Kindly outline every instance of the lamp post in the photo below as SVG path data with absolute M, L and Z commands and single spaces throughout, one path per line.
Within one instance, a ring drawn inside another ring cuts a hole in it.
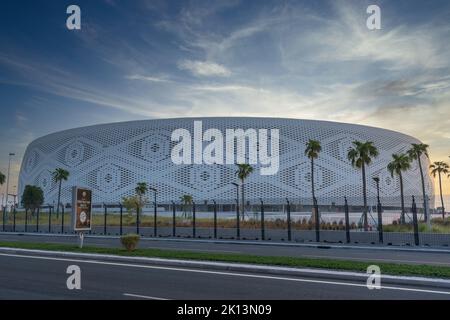
M 9 153 L 8 167 L 7 176 L 6 193 L 6 197 L 5 206 L 7 206 L 8 202 L 9 185 L 10 177 L 10 173 L 11 157 L 16 155 L 13 153 Z
M 157 190 L 156 188 L 150 187 L 149 189 L 154 192 L 154 235 L 156 238 L 157 234 L 157 201 L 156 203 L 157 195 Z
M 236 236 L 239 241 L 240 237 L 240 225 L 239 208 L 239 186 L 238 184 L 233 182 L 232 185 L 234 185 L 236 188 L 236 228 L 237 236 Z
M 377 208 L 378 224 L 379 242 L 382 243 L 383 243 L 383 232 L 382 213 L 382 209 L 380 199 L 380 189 L 379 184 L 380 180 L 379 177 L 373 177 L 374 182 L 375 180 L 377 191 Z
M 380 189 L 379 185 L 380 179 L 379 177 L 373 177 L 374 182 L 375 180 L 377 191 L 377 203 L 380 203 Z

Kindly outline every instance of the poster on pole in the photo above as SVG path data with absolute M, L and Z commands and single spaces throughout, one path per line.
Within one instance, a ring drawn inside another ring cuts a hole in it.
M 91 231 L 91 222 L 92 200 L 92 191 L 88 189 L 84 188 L 77 187 L 73 187 L 72 206 L 73 209 L 72 214 L 73 227 L 74 231 Z

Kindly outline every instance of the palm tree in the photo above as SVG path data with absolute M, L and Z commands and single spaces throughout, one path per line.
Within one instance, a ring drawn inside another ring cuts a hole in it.
M 407 152 L 409 157 L 413 160 L 418 160 L 419 167 L 420 171 L 422 187 L 423 205 L 423 210 L 424 210 L 426 222 L 427 221 L 429 220 L 427 207 L 426 202 L 425 186 L 423 170 L 421 162 L 421 156 L 424 155 L 428 158 L 428 147 L 430 147 L 426 144 L 421 143 L 419 144 L 412 144 L 412 146 Z
M 315 198 L 314 177 L 314 159 L 317 159 L 321 150 L 321 146 L 319 141 L 310 139 L 306 144 L 305 154 L 311 161 L 311 181 L 312 195 L 313 201 Z
M 406 171 L 410 168 L 411 164 L 411 160 L 407 154 L 393 154 L 392 156 L 393 160 L 388 164 L 387 168 L 393 178 L 395 173 L 397 176 L 398 174 L 400 182 L 401 204 L 401 223 L 405 223 L 405 215 L 404 194 L 403 181 L 402 172 Z
M 362 142 L 360 141 L 354 141 L 353 143 L 354 147 L 349 150 L 348 154 L 348 158 L 351 162 L 352 166 L 361 169 L 362 173 L 363 185 L 363 195 L 364 207 L 363 211 L 364 221 L 364 230 L 366 231 L 368 230 L 367 207 L 367 197 L 366 176 L 365 167 L 369 165 L 372 161 L 372 157 L 374 158 L 378 156 L 378 151 L 371 141 Z
M 444 162 L 441 161 L 435 162 L 431 165 L 430 164 L 431 173 L 435 179 L 437 173 L 438 174 L 439 180 L 440 195 L 442 210 L 442 216 L 444 220 L 445 218 L 445 211 L 443 197 L 442 193 L 442 189 L 441 174 L 447 174 L 450 172 L 449 169 L 450 168 L 448 164 Z
M 244 200 L 245 202 L 244 189 L 244 183 L 246 178 L 253 172 L 253 168 L 250 164 L 242 163 L 241 164 L 237 164 L 238 168 L 236 172 L 236 174 L 241 181 L 241 202 L 242 200 L 241 209 L 242 219 L 244 219 L 245 209 Z
M 6 179 L 5 175 L 1 172 L 0 173 L 0 185 L 3 185 L 4 184 Z
M 186 194 L 180 197 L 181 201 L 183 204 L 183 217 L 185 218 L 187 216 L 186 211 L 186 206 L 191 205 L 193 201 L 193 197 L 190 195 Z
M 55 183 L 59 183 L 58 192 L 57 211 L 57 218 L 59 218 L 59 214 L 60 200 L 61 193 L 62 181 L 67 181 L 70 174 L 67 170 L 61 168 L 57 168 L 51 173 L 53 177 L 53 179 Z
M 139 198 L 140 203 L 142 203 L 142 199 L 144 195 L 145 195 L 148 190 L 148 188 L 147 183 L 143 182 L 139 182 L 136 187 L 135 190 L 135 191 Z

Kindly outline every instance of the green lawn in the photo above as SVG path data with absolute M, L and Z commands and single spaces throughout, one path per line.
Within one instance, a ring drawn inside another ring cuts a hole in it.
M 381 269 L 382 273 L 397 275 L 408 275 L 445 278 L 450 278 L 450 267 L 422 265 L 414 265 L 391 263 L 349 261 L 336 259 L 269 256 L 263 256 L 240 254 L 214 253 L 207 253 L 186 251 L 151 249 L 137 249 L 132 252 L 117 248 L 91 247 L 85 247 L 81 249 L 74 245 L 58 244 L 18 242 L 0 242 L 0 247 L 48 250 L 53 251 L 83 252 L 88 253 L 110 254 L 122 256 L 134 256 L 153 257 L 173 259 L 181 259 L 246 263 L 264 265 L 272 265 L 292 267 L 322 268 L 327 269 L 366 272 L 368 266 L 373 264 L 378 265 Z

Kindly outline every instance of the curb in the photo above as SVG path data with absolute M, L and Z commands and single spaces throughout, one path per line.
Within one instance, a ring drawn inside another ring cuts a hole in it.
M 291 276 L 299 276 L 309 278 L 319 278 L 348 280 L 366 283 L 368 278 L 368 274 L 360 272 L 307 268 L 299 268 L 252 264 L 204 261 L 139 257 L 120 256 L 104 254 L 82 253 L 58 251 L 52 251 L 28 249 L 12 248 L 0 247 L 0 253 L 19 254 L 32 254 L 51 257 L 58 257 L 67 259 L 76 258 L 86 259 L 86 261 L 92 261 L 92 259 L 115 262 L 138 263 L 157 266 L 185 268 L 208 270 L 215 270 L 239 272 L 265 274 Z M 450 288 L 450 279 L 420 277 L 418 276 L 399 276 L 382 274 L 381 277 L 383 283 L 410 285 L 429 286 L 444 288 Z
M 153 237 L 141 237 L 141 241 L 157 241 L 180 242 L 192 242 L 222 244 L 247 245 L 268 246 L 293 247 L 306 247 L 324 249 L 371 250 L 403 251 L 410 252 L 444 253 L 450 253 L 450 249 L 426 247 L 412 247 L 390 246 L 371 246 L 363 245 L 359 246 L 351 245 L 334 244 L 324 243 L 298 243 L 259 241 L 249 240 L 229 240 L 207 239 L 172 238 L 160 237 L 155 238 Z M 74 234 L 64 234 L 42 233 L 7 232 L 0 232 L 0 235 L 34 236 L 39 237 L 39 236 L 58 237 L 78 237 Z M 90 235 L 86 234 L 84 238 L 101 239 L 119 239 L 121 236 L 103 235 Z

